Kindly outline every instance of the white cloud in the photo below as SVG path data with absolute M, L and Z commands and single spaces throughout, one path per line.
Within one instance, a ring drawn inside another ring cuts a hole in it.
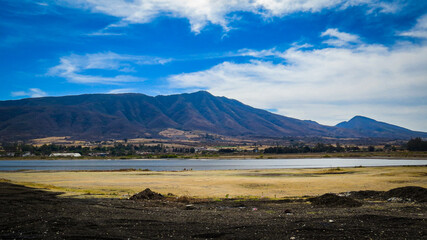
M 120 22 L 109 26 L 112 27 L 119 26 L 124 26 L 130 23 L 147 23 L 160 16 L 167 16 L 188 19 L 193 32 L 198 33 L 208 24 L 213 24 L 222 26 L 225 31 L 230 30 L 229 23 L 236 19 L 229 14 L 235 12 L 249 12 L 261 15 L 266 18 L 273 17 L 279 17 L 297 12 L 318 12 L 324 9 L 333 8 L 342 9 L 353 6 L 367 6 L 370 10 L 379 9 L 383 12 L 393 12 L 398 9 L 396 3 L 384 2 L 380 0 L 118 0 L 114 1 L 104 0 L 61 0 L 71 6 L 87 9 L 94 12 L 106 14 L 120 18 Z
M 405 32 L 403 32 L 399 35 L 403 36 L 421 38 L 427 38 L 427 14 L 422 16 L 417 20 L 417 24 L 410 30 Z
M 39 97 L 43 97 L 47 95 L 47 93 L 38 88 L 31 88 L 27 91 L 20 91 L 12 92 L 11 95 L 15 97 L 28 96 L 34 98 Z
M 229 55 L 240 56 L 244 56 L 257 58 L 276 57 L 280 57 L 282 54 L 282 52 L 275 50 L 277 49 L 272 49 L 262 50 L 258 51 L 250 49 L 242 49 L 237 52 L 238 53 L 232 54 Z
M 117 33 L 109 32 L 105 31 L 105 28 L 104 30 L 100 30 L 92 33 L 87 34 L 87 36 L 122 36 L 126 34 L 122 33 Z
M 354 43 L 360 43 L 359 37 L 356 35 L 351 34 L 343 32 L 340 32 L 338 29 L 334 28 L 330 28 L 332 29 L 327 29 L 325 32 L 321 33 L 321 37 L 329 37 L 331 38 L 322 42 L 325 43 L 329 45 L 334 46 L 340 47 Z
M 35 2 L 35 4 L 42 6 L 49 6 L 49 4 L 45 2 Z
M 278 64 L 262 59 L 255 59 L 247 63 L 224 62 L 204 71 L 176 75 L 168 77 L 172 88 L 196 88 L 208 90 L 214 94 L 234 98 L 253 106 L 265 109 L 277 109 L 280 114 L 303 119 L 313 119 L 325 124 L 335 124 L 340 121 L 347 120 L 355 115 L 365 115 L 393 123 L 400 123 L 404 126 L 427 131 L 426 123 L 413 121 L 411 125 L 407 117 L 417 114 L 413 119 L 427 119 L 427 46 L 407 44 L 392 48 L 388 48 L 381 45 L 370 45 L 361 43 L 355 46 L 347 47 L 316 49 L 303 49 L 296 47 L 291 48 L 279 54 L 272 51 L 254 51 L 253 56 L 259 57 L 267 54 L 273 54 L 284 62 Z M 407 118 L 407 122 L 402 121 Z
M 344 2 L 343 0 L 342 8 L 345 8 L 353 6 L 364 5 L 368 6 L 368 10 L 367 13 L 370 14 L 374 12 L 376 10 L 378 10 L 383 13 L 393 13 L 397 12 L 402 8 L 403 4 L 399 3 L 402 1 L 398 0 L 385 1 L 383 0 L 345 0 Z
M 134 67 L 138 65 L 145 65 L 164 64 L 172 60 L 167 59 L 152 57 L 128 55 L 122 55 L 110 52 L 102 53 L 80 55 L 76 55 L 74 54 L 60 58 L 60 64 L 49 69 L 48 75 L 62 77 L 71 82 L 80 83 L 90 83 L 113 84 L 128 82 L 135 82 L 144 80 L 145 79 L 129 75 L 119 74 L 112 76 L 102 76 L 85 74 L 84 71 L 93 70 L 99 70 L 119 72 L 135 72 Z
M 130 93 L 135 92 L 135 89 L 133 88 L 122 88 L 120 89 L 114 89 L 107 92 L 110 94 L 115 94 Z

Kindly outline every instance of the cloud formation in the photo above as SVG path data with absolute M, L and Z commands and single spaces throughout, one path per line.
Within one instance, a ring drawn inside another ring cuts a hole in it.
M 403 36 L 421 38 L 427 38 L 427 14 L 422 16 L 417 20 L 417 23 L 411 30 L 404 32 L 399 35 Z
M 109 27 L 122 26 L 137 23 L 147 23 L 160 16 L 165 16 L 188 19 L 193 32 L 198 33 L 208 24 L 220 25 L 226 31 L 230 29 L 229 23 L 235 19 L 229 14 L 236 12 L 249 12 L 260 15 L 266 18 L 275 17 L 279 17 L 298 12 L 318 12 L 324 9 L 328 9 L 332 8 L 343 9 L 354 6 L 368 6 L 368 12 L 378 9 L 383 12 L 393 12 L 398 10 L 397 4 L 393 2 L 386 2 L 379 0 L 317 0 L 313 1 L 303 0 L 230 0 L 132 0 L 117 0 L 113 2 L 108 0 L 60 0 L 71 6 L 81 8 L 87 9 L 93 12 L 101 13 L 117 17 L 121 19 L 121 21 Z
M 71 55 L 60 58 L 60 64 L 48 70 L 48 75 L 62 77 L 66 79 L 70 82 L 79 83 L 90 83 L 111 84 L 115 84 L 127 82 L 135 82 L 144 80 L 145 79 L 128 74 L 119 74 L 111 76 L 93 75 L 85 74 L 85 71 L 96 70 L 112 71 L 117 72 L 122 72 L 126 73 L 135 72 L 135 66 L 140 65 L 145 65 L 164 64 L 172 60 L 166 59 L 154 57 L 127 55 L 122 55 L 111 52 L 107 52 L 103 53 L 99 53 L 82 55 L 71 54 Z
M 209 90 L 214 94 L 235 98 L 255 107 L 266 109 L 277 109 L 280 114 L 303 119 L 313 119 L 326 124 L 335 124 L 340 121 L 346 120 L 355 115 L 365 115 L 398 124 L 407 125 L 405 120 L 411 115 L 418 119 L 426 119 L 427 112 L 427 46 L 423 45 L 407 44 L 389 48 L 382 45 L 360 43 L 350 47 L 345 44 L 334 44 L 342 47 L 331 47 L 320 49 L 294 47 L 280 53 L 274 50 L 248 51 L 254 58 L 246 63 L 224 62 L 204 71 L 174 75 L 169 78 L 172 87 L 192 89 L 196 88 Z M 357 36 L 333 30 L 326 30 L 323 35 L 349 41 L 359 40 Z M 274 63 L 262 57 L 272 54 L 278 58 L 282 59 L 282 63 Z M 425 128 L 425 124 L 420 121 L 412 127 Z
M 327 29 L 327 30 L 321 34 L 321 37 L 331 37 L 327 40 L 323 41 L 323 43 L 325 43 L 329 45 L 334 46 L 340 47 L 351 44 L 360 43 L 359 37 L 356 35 L 351 34 L 343 32 L 341 32 L 337 29 L 335 28 Z
M 28 96 L 32 98 L 42 97 L 47 96 L 47 93 L 38 88 L 31 88 L 27 91 L 19 91 L 13 92 L 10 94 L 14 97 L 23 97 Z

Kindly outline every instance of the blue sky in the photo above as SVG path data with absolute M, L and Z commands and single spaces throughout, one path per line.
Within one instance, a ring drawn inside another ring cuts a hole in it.
M 151 95 L 168 94 L 206 90 L 215 95 L 237 99 L 249 105 L 291 117 L 313 120 L 323 124 L 333 125 L 359 114 L 416 130 L 427 131 L 427 39 L 427 1 L 371 0 L 250 0 L 200 0 L 196 1 L 174 0 L 0 0 L 0 100 L 17 99 L 31 97 L 71 95 L 90 93 L 113 93 L 136 92 Z

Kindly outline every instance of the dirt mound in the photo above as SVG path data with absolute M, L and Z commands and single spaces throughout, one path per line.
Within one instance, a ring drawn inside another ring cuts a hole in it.
M 362 205 L 362 203 L 351 198 L 342 196 L 338 196 L 334 194 L 329 193 L 327 194 L 321 195 L 321 196 L 308 199 L 312 204 L 317 206 L 336 207 L 358 207 Z
M 422 187 L 414 186 L 406 186 L 408 187 L 403 187 L 392 189 L 384 193 L 384 197 L 387 198 L 400 198 L 405 200 L 409 200 L 419 202 L 427 202 L 427 189 Z
M 149 188 L 146 188 L 145 190 L 136 194 L 129 198 L 132 200 L 157 200 L 166 198 L 162 195 L 162 194 L 151 191 Z
M 352 198 L 359 199 L 381 199 L 381 195 L 385 192 L 380 191 L 366 190 L 362 191 L 356 191 L 348 192 L 348 194 L 347 196 Z

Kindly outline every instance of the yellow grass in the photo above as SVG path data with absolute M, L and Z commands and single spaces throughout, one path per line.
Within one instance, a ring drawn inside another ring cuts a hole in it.
M 52 137 L 40 138 L 31 140 L 32 144 L 32 145 L 40 147 L 41 146 L 45 144 L 60 144 L 70 146 L 74 146 L 83 145 L 87 143 L 84 141 L 74 140 L 70 140 L 70 137 L 68 136 L 62 136 L 60 137 Z
M 189 139 L 195 138 L 199 138 L 202 133 L 197 131 L 196 132 L 188 131 L 184 131 L 176 129 L 170 128 L 169 128 L 158 133 L 162 136 L 164 137 L 171 138 L 181 137 Z
M 66 192 L 65 196 L 89 197 L 126 197 L 148 188 L 163 194 L 172 193 L 179 196 L 184 195 L 198 197 L 224 198 L 228 193 L 229 197 L 251 196 L 276 198 L 309 195 L 317 195 L 329 192 L 341 192 L 363 190 L 387 190 L 398 187 L 412 185 L 427 187 L 427 167 L 364 167 L 362 168 L 321 169 L 285 169 L 263 170 L 231 170 L 207 171 L 157 172 L 132 171 L 126 172 L 41 172 L 34 171 L 22 172 L 0 172 L 0 179 L 6 179 L 15 183 L 23 184 L 27 186 Z

